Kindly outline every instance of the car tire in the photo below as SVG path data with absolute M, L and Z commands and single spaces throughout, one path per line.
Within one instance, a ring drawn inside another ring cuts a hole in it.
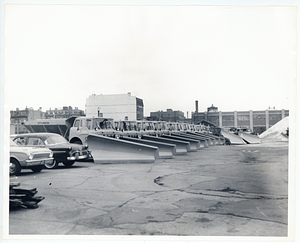
M 67 161 L 62 163 L 65 165 L 63 166 L 67 167 L 71 167 L 75 162 L 76 161 Z
M 49 163 L 45 163 L 45 168 L 49 169 L 53 169 L 57 168 L 59 163 L 58 162 L 57 160 L 53 159 L 53 161 Z
M 14 159 L 10 159 L 10 164 L 9 168 L 11 177 L 13 175 L 17 176 L 19 175 L 21 171 L 21 167 L 18 161 Z
M 42 171 L 42 170 L 44 166 L 36 166 L 31 168 L 32 171 L 37 173 L 38 172 Z

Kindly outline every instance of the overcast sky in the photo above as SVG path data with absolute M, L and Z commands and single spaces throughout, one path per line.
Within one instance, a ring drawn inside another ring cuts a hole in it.
M 153 111 L 171 109 L 180 110 L 185 113 L 195 111 L 195 100 L 199 101 L 199 111 L 203 111 L 212 104 L 222 111 L 245 110 L 264 110 L 270 107 L 278 109 L 289 109 L 296 80 L 296 8 L 288 7 L 245 7 L 163 6 L 99 6 L 35 5 L 7 5 L 5 14 L 5 104 L 11 110 L 29 107 L 46 109 L 71 105 L 84 110 L 86 99 L 92 94 L 120 94 L 130 92 L 144 101 L 144 115 L 148 116 Z

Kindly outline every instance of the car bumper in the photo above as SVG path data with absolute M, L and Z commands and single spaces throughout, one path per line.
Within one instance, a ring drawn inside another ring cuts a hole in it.
M 70 161 L 81 160 L 85 159 L 89 157 L 88 155 L 77 155 L 79 156 L 75 156 L 67 157 L 67 160 Z
M 46 163 L 54 161 L 53 160 L 53 158 L 48 158 L 50 159 L 46 159 L 40 160 L 42 159 L 36 160 L 26 160 L 26 166 L 30 166 L 43 165 Z

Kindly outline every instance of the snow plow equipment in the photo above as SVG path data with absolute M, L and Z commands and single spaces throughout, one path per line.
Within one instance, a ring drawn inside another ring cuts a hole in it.
M 178 140 L 165 138 L 161 137 L 152 136 L 148 135 L 144 135 L 143 134 L 142 139 L 147 140 L 161 142 L 176 145 L 176 148 L 175 155 L 183 155 L 187 154 L 188 151 L 190 151 L 190 144 L 191 143 Z
M 141 135 L 147 135 L 158 136 L 158 132 L 155 126 L 155 123 L 152 121 L 137 121 L 137 128 L 141 131 Z
M 195 133 L 202 135 L 200 136 L 204 136 L 210 138 L 214 138 L 216 141 L 216 145 L 224 145 L 225 141 L 225 138 L 220 136 L 218 136 L 211 134 L 203 132 L 197 132 Z
M 187 135 L 197 137 L 203 140 L 203 139 L 207 142 L 207 146 L 213 146 L 217 144 L 217 139 L 212 137 L 206 136 L 202 134 L 195 132 L 187 132 L 186 131 Z
M 159 158 L 164 159 L 173 158 L 176 152 L 176 146 L 175 144 L 161 143 L 163 142 L 152 141 L 143 139 L 128 137 L 126 137 L 125 136 L 120 139 L 124 140 L 129 141 L 137 143 L 144 144 L 152 146 L 158 147 L 159 153 Z
M 99 135 L 109 137 L 118 138 L 123 135 L 121 131 L 117 131 L 114 126 L 113 119 L 109 118 L 101 118 L 77 117 L 74 121 L 72 127 L 70 127 L 69 132 L 69 141 L 72 143 L 82 144 L 86 144 L 87 142 L 87 136 L 90 135 Z
M 155 127 L 157 131 L 158 136 L 161 136 L 163 134 L 170 135 L 171 133 L 170 128 L 169 130 L 168 125 L 166 121 L 157 121 L 155 122 L 154 123 Z
M 209 147 L 210 146 L 215 146 L 217 144 L 217 140 L 216 139 L 212 137 L 204 136 L 204 135 L 193 132 L 187 132 L 187 134 L 193 136 L 198 137 L 202 139 L 205 139 Z
M 247 143 L 239 136 L 232 133 L 226 131 L 222 129 L 222 131 L 221 132 L 223 136 L 229 139 L 231 144 L 234 145 L 243 145 Z
M 106 164 L 111 163 L 153 163 L 159 156 L 159 152 L 157 147 L 142 144 L 109 137 L 98 135 L 91 134 L 87 136 L 87 142 L 91 151 L 92 156 L 95 164 L 96 163 Z
M 240 132 L 239 135 L 247 144 L 257 144 L 261 143 L 261 141 L 259 137 L 258 136 L 246 133 Z
M 174 135 L 163 135 L 160 137 L 170 139 L 177 140 L 185 142 L 189 142 L 190 143 L 190 147 L 188 151 L 189 152 L 195 152 L 201 149 L 200 145 L 200 141 L 198 140 L 187 138 L 178 134 L 178 135 L 172 134 Z
M 187 133 L 188 132 L 184 132 L 179 135 L 181 136 L 189 139 L 198 140 L 200 144 L 200 149 L 204 148 L 208 148 L 210 144 L 211 147 L 213 144 L 211 140 L 212 139 L 207 138 L 203 138 L 203 137 Z M 178 134 L 173 134 L 173 136 L 175 136 Z
M 135 121 L 130 121 L 124 120 L 126 121 L 121 120 L 119 121 L 114 121 L 114 125 L 116 130 L 122 132 L 122 137 L 129 137 L 140 138 L 141 136 L 141 131 L 138 130 L 137 122 Z
M 36 119 L 38 120 L 26 121 L 24 122 L 24 126 L 32 133 L 40 133 L 44 132 L 49 133 L 54 133 L 58 134 L 62 136 L 68 140 L 69 134 L 69 128 L 73 125 L 69 125 L 69 124 L 66 119 Z M 74 117 L 73 117 L 74 120 L 76 118 Z M 68 118 L 71 119 L 73 119 L 72 118 Z

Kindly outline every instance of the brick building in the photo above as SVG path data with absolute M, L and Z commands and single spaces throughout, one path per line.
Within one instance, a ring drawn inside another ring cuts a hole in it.
M 37 110 L 35 110 L 32 108 L 27 108 L 27 107 L 23 110 L 19 110 L 18 108 L 15 110 L 11 110 L 10 113 L 10 120 L 11 128 L 10 133 L 12 134 L 27 133 L 28 131 L 24 125 L 22 125 L 23 122 L 32 120 L 41 119 L 45 118 L 45 112 L 42 112 L 42 108 L 41 107 Z
M 178 111 L 174 111 L 171 109 L 167 109 L 166 111 L 162 111 L 150 112 L 150 117 L 148 117 L 148 120 L 159 121 L 176 122 L 183 122 L 186 120 L 184 116 L 184 112 L 177 110 Z
M 45 118 L 48 119 L 63 119 L 68 118 L 74 116 L 83 116 L 85 115 L 83 110 L 78 109 L 76 106 L 74 110 L 71 106 L 65 106 L 61 109 L 56 108 L 54 109 L 50 109 L 45 112 Z

